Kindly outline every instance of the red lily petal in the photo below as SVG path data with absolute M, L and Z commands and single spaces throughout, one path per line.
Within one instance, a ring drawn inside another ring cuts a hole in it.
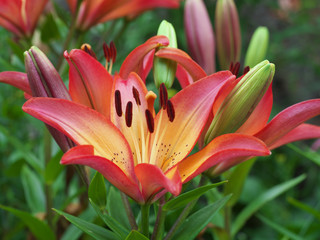
M 181 183 L 181 179 L 176 167 L 169 172 L 170 173 L 164 174 L 161 169 L 154 165 L 150 164 L 142 163 L 144 164 L 139 164 L 135 167 L 135 171 L 136 175 L 140 182 L 145 201 L 151 200 L 150 198 L 161 190 L 164 189 L 176 196 L 180 194 L 182 184 Z
M 213 102 L 225 84 L 230 84 L 235 80 L 235 76 L 230 71 L 224 71 L 209 76 L 186 87 L 171 98 L 175 113 L 175 117 L 172 123 L 167 116 L 166 110 L 161 109 L 157 115 L 155 121 L 155 132 L 152 136 L 153 145 L 157 145 L 151 151 L 151 161 L 156 161 L 156 165 L 165 171 L 175 165 L 189 154 L 198 139 L 211 111 Z
M 188 72 L 179 64 L 177 66 L 176 76 L 182 88 L 184 88 L 189 85 L 193 83 L 194 82 L 192 78 Z
M 268 146 L 272 146 L 277 141 L 288 133 L 293 129 L 307 120 L 316 116 L 320 114 L 320 99 L 314 99 L 312 100 L 304 101 L 287 108 L 281 112 L 270 121 L 262 130 L 258 132 L 255 136 L 264 141 Z
M 148 53 L 154 49 L 155 49 L 161 46 L 166 46 L 170 43 L 169 42 L 168 38 L 164 36 L 154 36 L 148 40 L 143 44 L 134 49 L 126 58 L 123 63 L 120 69 L 119 74 L 123 79 L 127 78 L 131 72 L 136 72 L 139 76 L 143 76 L 147 75 L 143 72 L 147 70 L 143 68 L 143 60 Z
M 82 50 L 74 49 L 68 55 L 67 50 L 64 55 L 68 62 L 70 67 L 69 72 L 69 80 L 70 78 L 69 86 L 70 94 L 72 98 L 75 102 L 83 104 L 96 110 L 104 115 L 108 118 L 110 117 L 110 106 L 111 96 L 113 81 L 112 77 L 102 65 L 96 60 L 88 54 Z
M 272 86 L 270 84 L 269 88 L 257 106 L 254 110 L 251 115 L 246 121 L 236 132 L 250 135 L 254 135 L 264 127 L 265 127 L 267 123 L 271 113 L 273 101 Z
M 254 137 L 240 134 L 226 134 L 218 137 L 211 141 L 205 148 L 198 152 L 188 157 L 184 160 L 178 165 L 178 169 L 180 173 L 182 178 L 182 182 L 185 183 L 204 171 L 218 164 L 223 164 L 225 169 L 229 168 L 238 163 L 237 161 L 240 159 L 244 160 L 243 156 L 244 157 L 249 156 L 262 156 L 269 155 L 270 152 L 264 143 L 260 140 Z
M 87 107 L 64 99 L 40 98 L 34 98 L 29 100 L 24 104 L 23 109 L 26 112 L 60 131 L 73 140 L 78 145 L 92 145 L 95 151 L 95 155 L 101 156 L 114 161 L 131 179 L 135 178 L 133 166 L 133 160 L 131 150 L 127 142 L 120 131 L 104 116 L 98 112 Z
M 189 74 L 190 74 L 194 81 L 196 81 L 207 76 L 205 72 L 196 62 L 192 60 L 190 56 L 183 51 L 179 49 L 167 47 L 163 48 L 156 52 L 155 56 L 162 58 L 166 58 L 175 61 L 186 69 Z
M 78 164 L 88 166 L 96 170 L 102 174 L 108 181 L 121 191 L 125 193 L 132 198 L 138 202 L 143 202 L 143 198 L 138 186 L 136 182 L 134 182 L 113 162 L 105 158 L 98 156 L 94 156 L 94 150 L 93 146 L 87 145 L 83 145 L 81 146 L 77 146 L 73 148 L 63 155 L 61 160 L 61 164 L 69 165 L 72 164 Z
M 307 124 L 302 124 L 295 128 L 279 139 L 270 146 L 269 147 L 270 149 L 274 149 L 280 146 L 296 141 L 298 141 L 306 139 L 316 138 L 320 138 L 320 127 L 315 125 Z
M 9 84 L 21 90 L 30 95 L 32 95 L 32 93 L 29 84 L 28 78 L 27 77 L 27 73 L 5 71 L 7 72 L 1 72 L 0 75 L 0 82 L 4 82 L 3 83 Z

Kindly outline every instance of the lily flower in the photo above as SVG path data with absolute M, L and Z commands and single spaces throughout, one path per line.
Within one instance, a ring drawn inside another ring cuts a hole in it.
M 257 105 L 255 106 L 247 120 L 236 130 L 229 131 L 253 136 L 258 138 L 265 142 L 269 149 L 271 150 L 289 143 L 301 140 L 316 138 L 320 138 L 320 127 L 315 125 L 304 123 L 308 120 L 320 114 L 320 99 L 314 99 L 301 102 L 285 109 L 277 115 L 268 123 L 271 113 L 273 101 L 272 82 L 269 87 Z M 188 86 L 193 84 L 205 77 L 204 72 L 199 65 L 192 61 L 188 55 L 181 51 L 173 48 L 166 48 L 164 49 L 160 49 L 156 54 L 159 58 L 164 58 L 176 61 L 179 65 L 184 67 L 188 74 L 180 74 L 178 77 L 182 87 Z M 208 128 L 219 108 L 225 99 L 230 99 L 229 93 L 231 92 L 232 87 L 230 88 L 225 88 L 218 99 L 214 103 L 206 128 Z M 224 162 L 219 164 L 213 169 L 212 173 L 216 175 L 220 174 L 241 161 L 239 159 L 235 162 Z M 237 84 L 244 77 L 242 76 L 236 80 Z M 241 114 L 241 109 L 236 110 Z M 200 144 L 202 141 L 203 135 L 200 139 Z M 242 161 L 246 160 L 248 158 L 244 158 Z
M 111 93 L 110 120 L 104 115 L 84 105 L 63 99 L 41 98 L 31 99 L 24 104 L 23 110 L 28 113 L 62 132 L 72 139 L 78 145 L 66 153 L 61 160 L 61 164 L 77 164 L 90 166 L 98 171 L 116 187 L 138 202 L 142 204 L 154 201 L 167 192 L 177 195 L 181 192 L 181 185 L 207 169 L 223 161 L 233 161 L 239 157 L 268 155 L 269 151 L 263 142 L 253 137 L 240 134 L 231 134 L 223 135 L 215 139 L 199 152 L 187 157 L 196 143 L 206 122 L 214 101 L 218 96 L 222 89 L 235 81 L 235 77 L 228 71 L 214 74 L 195 83 L 179 92 L 169 100 L 164 83 L 160 87 L 160 110 L 156 115 L 153 106 L 156 95 L 152 92 L 147 90 L 145 84 L 136 73 L 130 73 L 126 80 L 116 73 Z
M 77 27 L 82 30 L 86 30 L 95 25 L 101 23 L 115 19 L 123 17 L 127 17 L 131 18 L 135 17 L 145 11 L 160 7 L 167 8 L 175 8 L 179 7 L 180 0 L 119 0 L 115 1 L 111 0 L 83 0 L 80 5 L 79 12 L 77 20 Z M 74 14 L 76 13 L 77 5 L 79 0 L 69 0 L 67 1 L 72 12 Z
M 39 17 L 47 3 L 47 0 L 0 0 L 0 25 L 12 32 L 19 37 L 24 37 L 22 36 L 30 37 L 34 30 L 38 21 Z

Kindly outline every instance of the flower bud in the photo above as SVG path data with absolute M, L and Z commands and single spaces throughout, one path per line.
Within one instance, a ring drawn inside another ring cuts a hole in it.
M 155 83 L 157 88 L 161 85 L 159 84 L 164 83 L 167 88 L 171 88 L 172 85 L 174 81 L 177 67 L 177 63 L 174 61 L 167 59 L 162 59 L 158 57 L 154 56 L 153 69 L 153 74 Z M 170 43 L 169 43 L 168 47 L 177 48 L 177 41 L 176 34 L 174 28 L 171 23 L 168 22 L 164 20 L 160 24 L 157 35 L 163 35 L 167 37 L 168 37 Z
M 275 65 L 266 60 L 252 68 L 241 80 L 240 80 L 234 88 L 223 101 L 216 113 L 206 134 L 205 139 L 205 143 L 207 144 L 214 138 L 223 134 L 236 132 L 249 117 L 262 98 L 272 81 L 275 71 Z
M 255 31 L 250 41 L 250 43 L 246 54 L 245 61 L 245 66 L 249 66 L 251 68 L 255 66 L 257 64 L 265 59 L 268 46 L 269 38 L 269 32 L 267 27 L 258 27 Z
M 45 97 L 60 98 L 64 99 L 71 100 L 69 93 L 62 80 L 58 73 L 50 61 L 42 51 L 36 47 L 32 47 L 29 51 L 24 52 L 25 60 L 25 66 L 29 82 L 33 97 Z M 49 126 L 47 126 L 49 131 L 56 141 L 64 153 L 73 146 L 72 141 L 60 132 Z
M 188 47 L 188 48 L 193 59 L 205 70 L 208 75 L 215 72 L 215 45 L 214 34 L 209 16 L 205 5 L 202 0 L 187 0 L 185 5 L 184 14 L 184 22 Z
M 218 0 L 217 2 L 215 20 L 215 25 L 217 46 L 217 50 L 220 68 L 224 70 L 229 68 L 230 63 L 234 62 L 238 62 L 240 58 L 241 48 L 241 35 L 239 21 L 238 12 L 233 0 Z

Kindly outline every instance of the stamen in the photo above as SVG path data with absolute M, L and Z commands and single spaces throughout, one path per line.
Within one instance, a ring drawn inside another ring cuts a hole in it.
M 133 96 L 135 99 L 137 105 L 141 105 L 140 96 L 138 90 L 134 87 L 132 88 Z
M 147 109 L 145 111 L 146 120 L 149 132 L 152 133 L 154 132 L 154 120 L 151 112 Z
M 121 94 L 119 90 L 116 90 L 115 93 L 115 107 L 117 115 L 120 117 L 122 116 L 122 109 L 121 98 Z
M 95 58 L 96 59 L 97 59 L 96 55 L 89 44 L 85 43 L 86 44 L 82 44 L 81 49 L 82 50 L 89 54 L 91 56 Z
M 231 62 L 229 66 L 229 71 L 231 71 L 232 73 L 233 67 L 233 62 Z
M 132 116 L 133 118 L 132 110 L 132 106 L 133 106 L 131 101 L 130 100 L 127 104 L 126 109 L 125 118 L 127 127 L 131 127 L 132 123 Z
M 110 60 L 110 54 L 108 46 L 106 43 L 103 43 L 103 50 L 106 61 L 109 62 Z
M 240 63 L 238 62 L 236 62 L 233 68 L 233 71 L 232 71 L 235 76 L 237 76 L 239 72 L 240 67 Z
M 160 90 L 159 88 L 160 94 L 160 107 L 164 109 L 165 110 L 167 106 L 168 96 L 167 90 L 164 83 L 161 83 L 160 86 Z
M 112 54 L 111 53 L 112 58 L 111 56 L 113 63 L 114 63 L 116 59 L 117 53 L 116 47 L 113 41 L 110 42 L 110 48 L 109 46 L 110 51 Z
M 170 122 L 174 122 L 173 121 L 175 117 L 175 111 L 172 103 L 169 99 L 167 102 L 167 114 Z
M 244 69 L 243 73 L 244 75 L 250 71 L 250 67 L 248 66 L 247 65 Z

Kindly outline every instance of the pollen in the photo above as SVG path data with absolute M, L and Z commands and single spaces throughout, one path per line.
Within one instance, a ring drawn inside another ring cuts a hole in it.
M 117 115 L 120 117 L 122 116 L 122 107 L 121 98 L 121 94 L 119 90 L 116 90 L 115 93 L 115 107 Z
M 133 114 L 132 112 L 132 108 L 133 106 L 131 101 L 130 101 L 127 103 L 125 115 L 125 119 L 127 127 L 131 127 L 132 123 Z

